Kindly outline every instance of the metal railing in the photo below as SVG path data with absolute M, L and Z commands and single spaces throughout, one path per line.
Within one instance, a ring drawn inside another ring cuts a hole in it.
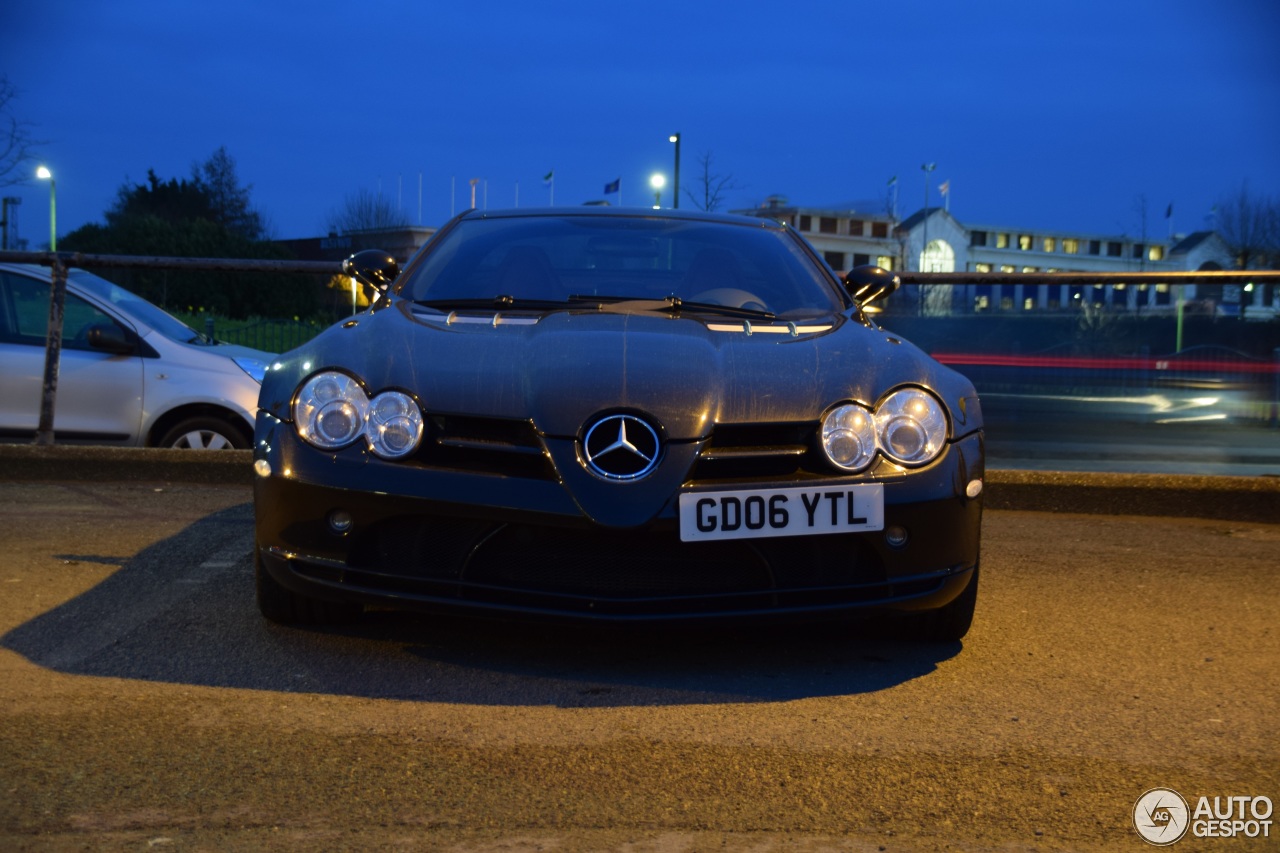
M 62 329 L 68 268 L 141 268 L 255 273 L 336 275 L 342 273 L 341 262 L 316 262 L 106 255 L 69 252 L 0 252 L 0 262 L 50 266 L 52 282 L 40 418 L 36 436 L 36 444 L 49 445 L 53 443 L 53 425 L 62 341 Z M 905 285 L 1103 284 L 1112 283 L 1140 284 L 1149 283 L 1181 284 L 1203 282 L 1280 282 L 1280 271 L 1249 270 L 1145 273 L 1118 272 L 1068 273 L 933 273 L 904 272 L 899 275 Z
M 35 441 L 37 445 L 52 445 L 54 441 L 53 426 L 62 343 L 63 320 L 66 298 L 67 272 L 70 267 L 117 268 L 141 268 L 272 273 L 339 274 L 342 266 L 337 262 L 314 262 L 126 256 L 48 252 L 0 252 L 0 262 L 44 265 L 51 268 L 51 290 L 40 415 Z

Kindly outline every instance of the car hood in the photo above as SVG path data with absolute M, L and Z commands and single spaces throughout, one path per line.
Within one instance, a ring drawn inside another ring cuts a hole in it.
M 705 438 L 716 423 L 769 423 L 817 420 L 831 405 L 851 399 L 871 403 L 893 387 L 909 383 L 934 388 L 952 410 L 958 434 L 978 428 L 975 409 L 959 402 L 975 396 L 970 382 L 900 339 L 841 314 L 790 324 L 784 321 L 754 323 L 705 315 L 672 316 L 652 311 L 560 310 L 541 314 L 477 312 L 445 314 L 400 302 L 332 328 L 306 346 L 277 358 L 264 383 L 260 406 L 282 420 L 290 420 L 289 405 L 298 383 L 320 369 L 335 367 L 357 375 L 371 394 L 392 387 L 412 392 L 428 411 L 529 420 L 542 435 L 567 438 L 580 435 L 585 422 L 602 411 L 623 410 L 646 414 L 657 421 L 669 441 Z

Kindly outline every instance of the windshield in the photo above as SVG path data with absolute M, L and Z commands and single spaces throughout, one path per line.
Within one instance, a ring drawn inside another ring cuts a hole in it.
M 185 343 L 211 343 L 207 338 L 157 306 L 113 283 L 88 273 L 72 271 L 69 276 L 82 288 L 101 300 L 111 303 L 130 316 L 139 320 L 174 341 Z
M 785 231 L 761 225 L 695 221 L 643 216 L 564 215 L 464 220 L 456 225 L 428 254 L 410 269 L 399 285 L 400 296 L 443 308 L 457 305 L 543 308 L 549 305 L 632 300 L 665 301 L 687 311 L 726 309 L 789 317 L 832 313 L 844 307 L 838 292 L 799 241 Z

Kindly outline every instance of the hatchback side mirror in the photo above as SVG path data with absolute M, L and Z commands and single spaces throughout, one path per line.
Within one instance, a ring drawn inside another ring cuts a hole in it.
M 86 330 L 86 338 L 88 343 L 92 348 L 116 355 L 130 355 L 136 351 L 137 346 L 124 329 L 114 323 L 99 323 L 91 326 Z
M 863 265 L 850 270 L 844 278 L 844 286 L 854 301 L 863 306 L 887 297 L 896 291 L 902 284 L 899 276 L 878 266 L 870 265 Z
M 394 257 L 382 250 L 371 249 L 358 252 L 345 259 L 342 264 L 343 272 L 379 292 L 386 292 L 399 274 L 399 267 Z

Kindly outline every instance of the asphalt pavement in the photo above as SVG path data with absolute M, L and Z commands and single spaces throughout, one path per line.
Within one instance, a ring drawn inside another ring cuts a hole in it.
M 1186 796 L 1280 796 L 1278 716 L 1280 516 L 1215 518 L 1227 504 L 1255 512 L 1280 494 L 1275 479 L 991 472 L 983 540 L 983 583 L 974 629 L 962 644 L 930 645 L 850 626 L 662 631 L 557 629 L 375 612 L 345 630 L 294 630 L 264 623 L 254 609 L 251 572 L 252 506 L 242 461 L 222 455 L 201 467 L 164 451 L 0 451 L 0 850 L 263 849 L 308 850 L 431 849 L 534 851 L 853 850 L 1088 851 L 1145 849 L 1133 825 L 1133 805 L 1147 789 L 1166 786 Z M 1270 839 L 1184 839 L 1187 850 L 1252 850 L 1276 843 Z M 1032 501 L 1063 504 L 1052 511 L 1027 511 Z M 110 478 L 120 468 L 140 478 Z

